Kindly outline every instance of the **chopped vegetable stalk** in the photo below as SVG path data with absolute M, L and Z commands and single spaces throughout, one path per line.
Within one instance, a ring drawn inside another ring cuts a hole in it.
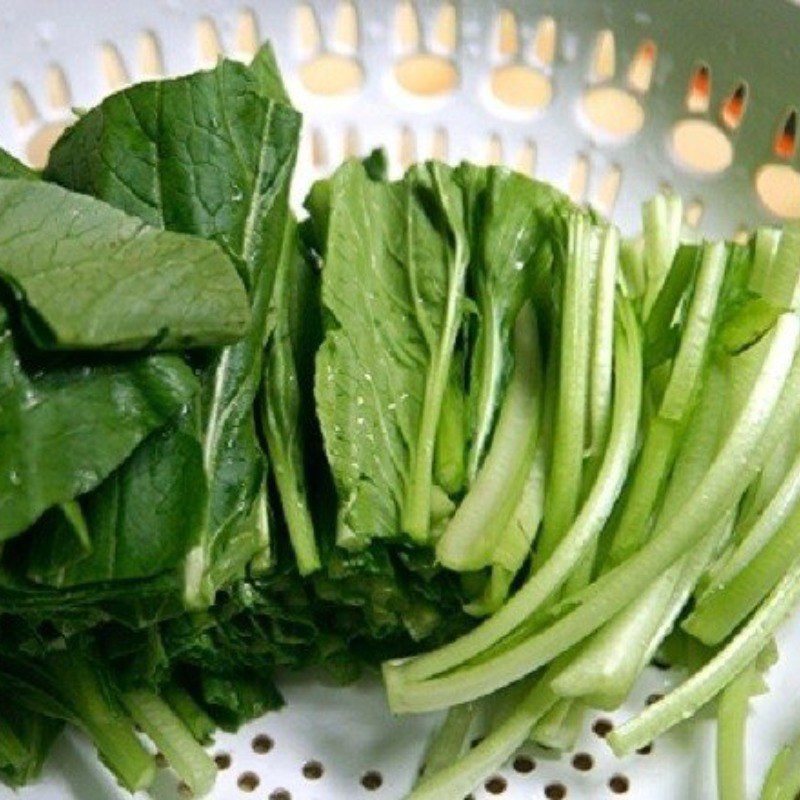
M 216 727 L 215 723 L 186 690 L 172 681 L 162 691 L 162 697 L 191 733 L 195 740 L 202 744 L 210 742 Z
M 643 257 L 646 285 L 643 302 L 643 317 L 647 319 L 670 269 L 680 238 L 683 211 L 681 198 L 673 194 L 660 194 L 643 205 L 644 252 Z
M 599 459 L 606 442 L 610 425 L 612 405 L 614 314 L 619 257 L 619 234 L 615 226 L 609 226 L 604 232 L 599 263 L 597 270 L 595 312 L 591 349 L 589 399 L 590 403 L 590 435 L 589 451 L 594 459 Z
M 769 338 L 769 347 L 758 377 L 736 422 L 707 473 L 684 506 L 682 514 L 665 522 L 664 527 L 640 550 L 623 563 L 603 575 L 584 590 L 564 600 L 554 612 L 562 611 L 562 616 L 539 632 L 474 664 L 464 666 L 442 677 L 428 678 L 454 665 L 436 652 L 384 670 L 390 704 L 397 712 L 430 710 L 480 697 L 523 677 L 572 647 L 601 626 L 639 595 L 660 575 L 673 564 L 700 535 L 728 512 L 754 477 L 759 455 L 769 438 L 766 434 L 787 380 L 800 337 L 800 321 L 794 313 L 784 313 Z M 477 629 L 479 641 L 487 639 L 485 629 L 513 604 L 513 598 L 500 612 Z
M 635 467 L 631 486 L 625 497 L 623 512 L 614 535 L 609 557 L 611 563 L 618 563 L 641 545 L 649 528 L 648 523 L 671 469 L 682 430 L 700 386 L 700 380 L 707 357 L 716 308 L 725 271 L 725 247 L 722 243 L 705 246 L 684 331 L 671 373 L 657 415 L 651 420 L 638 461 Z
M 639 332 L 632 311 L 625 301 L 620 301 L 616 332 L 614 409 L 609 443 L 597 480 L 572 528 L 552 556 L 499 611 L 475 629 L 456 640 L 427 654 L 401 662 L 390 662 L 383 666 L 390 703 L 397 712 L 405 709 L 407 684 L 425 680 L 467 661 L 503 639 L 542 606 L 563 583 L 579 561 L 586 547 L 599 534 L 611 511 L 625 477 L 634 449 L 641 401 L 641 354 Z
M 551 708 L 533 728 L 529 736 L 529 740 L 539 745 L 556 751 L 565 752 L 573 749 L 580 734 L 585 714 L 586 708 L 582 702 L 569 699 L 561 699 Z
M 718 591 L 746 568 L 788 521 L 795 509 L 800 498 L 800 452 L 787 473 L 784 480 L 771 500 L 748 530 L 743 531 L 739 536 L 739 544 L 716 569 L 712 577 L 713 581 L 707 593 Z
M 542 400 L 542 378 L 536 317 L 531 303 L 527 303 L 519 312 L 514 335 L 514 354 L 515 364 L 490 449 L 474 483 L 459 506 L 436 547 L 437 559 L 450 569 L 461 571 L 477 570 L 493 562 L 493 555 L 520 501 L 534 461 L 540 421 Z
M 695 546 L 692 551 L 671 567 L 626 608 L 583 645 L 554 682 L 554 692 L 569 697 L 585 697 L 591 705 L 608 709 L 616 708 L 627 696 L 639 674 L 671 628 L 697 581 L 719 545 L 730 533 L 734 515 L 729 515 Z M 719 398 L 724 395 L 727 383 L 723 370 L 712 367 L 706 381 L 705 389 L 687 430 L 659 515 L 661 521 L 676 515 L 708 469 L 718 448 L 722 425 Z
M 621 281 L 626 295 L 638 310 L 640 302 L 644 295 L 646 288 L 646 281 L 644 269 L 644 239 L 640 236 L 632 239 L 623 239 L 620 244 Z
M 49 666 L 58 684 L 60 691 L 77 713 L 79 722 L 96 747 L 101 758 L 124 787 L 133 792 L 148 788 L 155 778 L 156 768 L 154 758 L 145 749 L 135 734 L 131 720 L 109 699 L 107 687 L 103 686 L 92 668 L 84 658 L 68 653 L 59 653 L 49 657 Z
M 585 214 L 575 213 L 569 217 L 567 233 L 568 239 L 562 282 L 560 326 L 557 333 L 558 351 L 558 385 L 548 482 L 549 490 L 545 499 L 545 513 L 542 531 L 535 558 L 540 564 L 549 557 L 574 520 L 580 499 L 588 407 L 591 315 L 594 299 L 592 295 L 597 266 L 592 251 L 593 228 Z
M 719 800 L 746 800 L 745 749 L 746 721 L 750 698 L 755 693 L 763 689 L 763 682 L 755 664 L 751 664 L 720 694 L 717 712 L 716 758 L 717 766 L 717 792 Z
M 683 622 L 681 627 L 707 645 L 718 644 L 731 634 L 756 607 L 777 583 L 785 572 L 787 565 L 787 554 L 795 553 L 800 545 L 800 505 L 796 505 L 792 513 L 767 544 L 751 559 L 749 563 L 728 582 L 709 591 L 701 597 L 691 614 Z
M 678 723 L 688 718 L 715 696 L 757 659 L 781 624 L 800 600 L 800 558 L 795 558 L 778 585 L 758 610 L 722 650 L 702 668 L 663 699 L 649 707 L 637 717 L 612 732 L 607 739 L 617 755 L 626 754 L 648 743 Z
M 644 326 L 646 343 L 645 356 L 646 365 L 651 368 L 672 357 L 678 345 L 678 325 L 685 315 L 685 300 L 691 293 L 701 261 L 702 248 L 696 245 L 683 244 L 678 248 L 671 268 L 663 284 Z
M 546 447 L 543 442 L 544 437 L 540 435 L 532 467 L 524 488 L 522 496 L 492 555 L 493 562 L 489 580 L 482 596 L 465 607 L 467 612 L 476 616 L 483 616 L 494 613 L 500 608 L 507 598 L 513 580 L 529 555 L 543 516 L 546 466 Z
M 795 800 L 800 789 L 800 736 L 797 736 L 792 742 L 781 749 L 774 759 L 767 773 L 760 796 L 760 800 Z
M 547 712 L 557 699 L 549 688 L 545 679 L 536 682 L 522 699 L 514 712 L 461 759 L 427 778 L 423 777 L 406 800 L 443 800 L 465 796 L 484 778 L 486 774 L 507 759 L 526 738 L 533 725 Z
M 777 253 L 782 234 L 779 230 L 768 228 L 759 228 L 753 238 L 753 260 L 749 286 L 752 291 L 759 294 L 764 294 L 769 284 L 775 257 Z
M 469 747 L 471 733 L 482 706 L 481 702 L 474 702 L 450 708 L 444 720 L 429 742 L 424 761 L 423 778 L 427 778 L 450 766 L 457 761 Z
M 123 702 L 134 720 L 164 755 L 171 767 L 181 780 L 187 784 L 195 795 L 202 796 L 211 790 L 216 778 L 216 764 L 197 742 L 189 730 L 167 704 L 159 697 L 153 693 L 145 690 L 130 690 L 122 694 Z

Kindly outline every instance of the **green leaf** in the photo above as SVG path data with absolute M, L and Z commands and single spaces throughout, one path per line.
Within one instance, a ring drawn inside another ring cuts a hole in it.
M 58 583 L 65 568 L 86 557 L 91 553 L 92 547 L 89 531 L 78 501 L 73 500 L 49 509 L 25 535 L 26 552 L 24 573 L 30 580 L 40 583 Z
M 94 365 L 55 368 L 31 378 L 22 367 L 15 351 L 11 331 L 0 316 L 0 540 L 13 536 L 32 524 L 50 506 L 66 502 L 92 489 L 117 467 L 148 434 L 167 423 L 197 393 L 197 382 L 193 373 L 181 360 L 171 356 L 155 356 Z
M 190 413 L 183 413 L 179 421 L 153 434 L 135 450 L 127 462 L 81 501 L 83 515 L 91 535 L 91 551 L 89 555 L 62 569 L 51 585 L 63 587 L 112 581 L 148 578 L 177 568 L 200 537 L 204 521 L 203 513 L 207 497 L 195 421 Z
M 323 278 L 323 302 L 327 315 L 327 331 L 317 359 L 317 410 L 340 501 L 338 541 L 349 548 L 362 547 L 375 537 L 398 537 L 402 528 L 417 540 L 428 538 L 435 438 L 461 316 L 463 286 L 468 255 L 464 229 L 462 201 L 452 170 L 434 163 L 413 168 L 401 182 L 373 182 L 359 162 L 347 162 L 331 179 Z
M 315 426 L 313 418 L 313 358 L 322 336 L 318 318 L 318 278 L 299 251 L 296 222 L 292 219 L 287 226 L 286 238 L 275 282 L 271 306 L 271 335 L 266 348 L 263 384 L 262 423 L 273 473 L 280 497 L 284 516 L 300 574 L 306 575 L 321 567 L 309 502 L 305 473 L 305 444 Z
M 0 719 L 0 780 L 13 788 L 24 786 L 38 777 L 53 742 L 63 727 L 60 722 L 41 715 L 21 707 L 11 697 L 3 696 L 3 715 Z
M 534 272 L 548 270 L 552 258 L 550 242 L 553 228 L 558 226 L 558 217 L 572 205 L 566 197 L 548 185 L 502 168 L 486 168 L 463 163 L 457 170 L 457 177 L 464 193 L 471 250 L 469 271 L 470 293 L 477 307 L 476 330 L 468 398 L 472 440 L 469 461 L 470 481 L 474 479 L 485 452 L 497 415 L 502 393 L 510 375 L 512 331 L 519 311 L 531 288 Z
M 261 94 L 265 97 L 275 100 L 289 107 L 291 102 L 278 66 L 274 50 L 270 42 L 264 42 L 254 57 L 250 65 L 250 71 L 257 80 Z
M 296 156 L 300 119 L 298 112 L 269 96 L 277 90 L 270 80 L 270 54 L 257 56 L 254 68 L 224 60 L 213 70 L 171 80 L 140 84 L 106 99 L 69 129 L 53 149 L 45 177 L 96 196 L 157 226 L 217 241 L 234 262 L 247 289 L 252 309 L 251 323 L 241 343 L 209 354 L 202 376 L 201 428 L 202 464 L 208 487 L 205 524 L 199 541 L 188 555 L 185 580 L 187 602 L 198 607 L 209 603 L 220 584 L 241 575 L 247 562 L 266 544 L 265 465 L 252 411 L 261 379 L 263 346 L 268 336 L 268 309 L 286 224 L 289 182 Z M 184 468 L 176 461 L 175 481 Z
M 32 180 L 36 180 L 40 177 L 38 173 L 19 161 L 6 151 L 0 148 L 0 178 L 15 178 Z
M 138 349 L 149 345 L 164 348 L 227 343 L 243 335 L 249 319 L 244 291 L 230 262 L 215 245 L 160 231 L 99 202 L 38 181 L 0 179 L 0 279 L 8 285 L 23 309 L 25 322 L 39 345 L 49 348 L 90 349 Z

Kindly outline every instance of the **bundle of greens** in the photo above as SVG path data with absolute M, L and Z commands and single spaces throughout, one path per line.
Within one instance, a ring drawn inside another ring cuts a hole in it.
M 744 797 L 744 728 L 749 698 L 764 688 L 763 673 L 775 659 L 772 635 L 800 596 L 800 227 L 757 231 L 746 244 L 682 241 L 680 201 L 664 194 L 645 206 L 642 238 L 623 240 L 613 225 L 546 185 L 502 168 L 423 163 L 390 181 L 384 155 L 349 161 L 310 189 L 300 221 L 288 201 L 301 124 L 266 45 L 249 66 L 224 60 L 211 71 L 126 88 L 80 116 L 56 144 L 41 175 L 0 154 L 0 779 L 15 787 L 34 779 L 64 722 L 83 728 L 123 787 L 142 790 L 154 779 L 155 759 L 133 729 L 138 726 L 197 796 L 210 790 L 216 770 L 202 747 L 217 727 L 228 729 L 281 704 L 274 671 L 321 667 L 342 683 L 381 663 L 390 705 L 398 713 L 448 709 L 411 798 L 447 800 L 466 794 L 526 739 L 560 750 L 572 747 L 586 707 L 617 708 L 653 658 L 687 671 L 686 683 L 608 737 L 616 753 L 631 752 L 718 697 L 719 781 L 722 800 Z M 779 754 L 763 787 L 764 800 L 793 797 L 800 788 L 795 742 Z
M 82 727 L 123 786 L 133 791 L 150 785 L 156 769 L 153 757 L 134 734 L 134 723 L 144 731 L 187 785 L 199 796 L 210 788 L 216 771 L 201 746 L 217 726 L 230 729 L 283 703 L 272 677 L 275 669 L 320 666 L 341 682 L 352 680 L 364 665 L 453 639 L 469 627 L 459 580 L 437 568 L 429 551 L 411 548 L 397 552 L 381 543 L 352 553 L 335 545 L 334 488 L 322 452 L 314 405 L 314 359 L 323 337 L 319 271 L 288 204 L 302 118 L 291 106 L 267 44 L 249 66 L 224 60 L 212 71 L 130 87 L 82 114 L 55 144 L 44 172 L 36 174 L 3 152 L 0 163 L 0 624 L 4 644 L 0 657 L 0 777 L 15 786 L 34 778 L 64 721 Z

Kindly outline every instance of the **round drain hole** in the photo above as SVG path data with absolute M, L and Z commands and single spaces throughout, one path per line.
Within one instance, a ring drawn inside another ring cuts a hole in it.
M 613 723 L 609 720 L 605 718 L 600 718 L 595 721 L 592 727 L 593 732 L 600 738 L 605 738 L 613 729 Z
M 614 794 L 624 794 L 628 792 L 630 785 L 629 779 L 623 775 L 614 775 L 609 781 L 609 787 Z
M 249 771 L 241 774 L 238 778 L 237 785 L 242 792 L 247 792 L 247 793 L 255 791 L 258 787 L 260 783 L 260 778 L 254 773 Z
M 591 770 L 594 765 L 593 757 L 589 754 L 584 752 L 576 753 L 572 760 L 572 766 L 577 770 L 584 772 Z
M 360 782 L 361 782 L 362 787 L 369 791 L 377 791 L 383 784 L 383 777 L 378 771 L 369 771 L 363 775 Z
M 534 759 L 525 755 L 519 755 L 514 759 L 513 768 L 517 773 L 523 774 L 527 774 L 533 771 L 536 767 L 536 763 Z
M 253 751 L 258 754 L 265 754 L 270 752 L 274 746 L 274 741 L 268 735 L 262 734 L 253 738 L 251 745 Z
M 501 776 L 494 776 L 485 782 L 485 788 L 487 792 L 493 795 L 499 795 L 505 792 L 507 785 L 506 780 Z
M 305 763 L 302 768 L 302 773 L 305 778 L 309 780 L 317 780 L 321 778 L 324 772 L 324 769 L 320 761 L 313 760 Z

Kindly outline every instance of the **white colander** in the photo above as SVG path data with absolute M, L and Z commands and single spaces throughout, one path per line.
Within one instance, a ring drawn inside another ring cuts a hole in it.
M 800 103 L 800 10 L 784 0 L 622 0 L 509 0 L 502 2 L 420 0 L 416 2 L 314 0 L 311 4 L 271 0 L 0 0 L 0 144 L 29 161 L 39 162 L 75 107 L 89 106 L 124 83 L 211 65 L 220 54 L 248 58 L 263 36 L 272 39 L 296 103 L 304 111 L 306 123 L 296 195 L 300 199 L 310 180 L 348 155 L 387 145 L 395 169 L 418 157 L 504 161 L 568 189 L 575 198 L 593 201 L 628 231 L 638 226 L 639 203 L 666 183 L 687 199 L 687 225 L 717 235 L 734 235 L 759 222 L 800 215 L 800 168 L 795 161 L 796 103 Z M 285 678 L 286 710 L 248 725 L 236 736 L 219 734 L 212 750 L 221 769 L 214 800 L 386 800 L 403 797 L 414 780 L 433 717 L 391 719 L 377 681 L 369 678 L 347 689 L 330 689 L 311 678 Z M 473 794 L 475 798 L 629 798 L 639 800 L 711 800 L 716 796 L 713 775 L 713 725 L 709 720 L 685 726 L 657 741 L 650 752 L 614 760 L 602 739 L 603 724 L 636 714 L 650 694 L 665 691 L 679 676 L 649 669 L 625 707 L 613 714 L 591 714 L 575 753 L 557 757 L 529 748 Z M 796 620 L 780 637 L 782 660 L 770 673 L 771 694 L 753 701 L 748 770 L 754 795 L 770 757 L 800 726 L 800 678 L 794 666 L 800 647 L 800 623 Z M 81 736 L 69 732 L 57 744 L 42 781 L 15 794 L 0 786 L 0 800 L 112 800 L 123 796 Z M 166 769 L 153 794 L 161 800 L 186 796 Z

